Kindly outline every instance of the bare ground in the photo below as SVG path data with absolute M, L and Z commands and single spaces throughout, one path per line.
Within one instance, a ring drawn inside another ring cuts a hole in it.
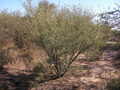
M 103 54 L 100 60 L 96 61 L 92 61 L 92 62 L 79 59 L 74 62 L 71 67 L 69 71 L 70 72 L 67 72 L 65 76 L 61 78 L 40 84 L 41 85 L 37 85 L 37 87 L 29 88 L 30 86 L 29 81 L 30 83 L 30 77 L 29 73 L 23 73 L 26 67 L 25 66 L 22 62 L 17 62 L 17 64 L 12 65 L 10 64 L 6 66 L 5 65 L 5 70 L 1 71 L 0 74 L 0 90 L 105 90 L 105 87 L 108 81 L 114 78 L 120 78 L 120 60 L 116 57 L 120 52 L 118 51 L 106 50 Z M 38 55 L 38 52 L 34 52 L 33 57 L 39 58 L 39 55 L 42 57 L 43 57 L 42 53 Z M 82 54 L 81 57 L 84 57 Z M 15 68 L 16 67 L 18 68 Z
M 115 60 L 117 55 L 118 53 L 119 55 L 119 51 L 114 51 L 108 50 L 103 53 L 103 55 L 99 61 L 93 61 L 93 62 L 77 60 L 78 61 L 74 62 L 69 72 L 63 77 L 59 79 L 47 82 L 48 83 L 41 84 L 41 86 L 37 88 L 31 89 L 34 90 L 105 90 L 106 85 L 108 81 L 114 78 L 120 78 L 120 69 L 116 67 L 119 67 L 120 65 L 115 65 L 117 61 L 117 64 L 119 60 Z

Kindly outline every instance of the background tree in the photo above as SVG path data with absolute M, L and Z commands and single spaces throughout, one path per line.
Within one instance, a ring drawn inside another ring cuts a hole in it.
M 119 42 L 120 40 L 120 31 L 119 33 L 120 29 L 120 12 L 119 5 L 117 6 L 119 7 L 115 10 L 104 13 L 103 13 L 99 15 L 102 23 L 103 24 L 111 27 L 112 31 L 112 35 L 113 35 L 110 40 Z
M 119 7 L 115 9 L 115 10 L 107 12 L 100 14 L 99 15 L 100 18 L 103 24 L 108 25 L 112 28 L 116 29 L 120 29 L 120 12 L 119 5 L 116 5 Z

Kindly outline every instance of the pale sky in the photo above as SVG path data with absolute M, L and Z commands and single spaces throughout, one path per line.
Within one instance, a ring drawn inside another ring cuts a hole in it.
M 71 6 L 77 5 L 83 8 L 84 9 L 86 9 L 98 14 L 99 13 L 101 13 L 107 11 L 114 10 L 115 7 L 116 9 L 116 4 L 119 4 L 120 6 L 120 0 L 48 0 L 49 2 L 54 3 L 57 5 L 62 7 Z M 22 3 L 26 0 L 0 0 L 0 10 L 7 9 L 11 11 L 20 10 L 20 11 L 24 11 L 23 6 L 22 8 Z M 33 4 L 36 5 L 37 5 L 37 2 L 41 0 L 32 0 L 34 1 Z

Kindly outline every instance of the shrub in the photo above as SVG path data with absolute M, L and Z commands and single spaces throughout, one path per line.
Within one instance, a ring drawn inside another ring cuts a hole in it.
M 8 58 L 7 54 L 5 50 L 1 50 L 0 53 L 0 70 L 2 70 L 4 65 L 8 63 L 9 59 L 9 56 Z
M 3 50 L 3 46 L 4 46 L 6 45 L 2 42 L 9 40 L 9 39 L 11 40 L 12 38 L 13 42 L 11 43 L 15 43 L 15 47 L 22 48 L 30 46 L 30 44 L 28 45 L 29 40 L 30 42 L 29 34 L 30 36 L 29 32 L 31 27 L 30 28 L 30 24 L 29 19 L 28 19 L 25 17 L 20 16 L 16 15 L 12 14 L 14 13 L 10 13 L 3 11 L 5 12 L 0 12 L 0 67 L 2 68 L 5 63 L 6 65 L 9 61 L 8 59 L 10 58 L 7 56 L 8 50 L 10 48 L 6 48 L 6 50 Z
M 51 4 L 44 2 L 42 8 L 40 6 L 35 10 L 37 10 L 36 14 L 31 17 L 32 19 L 33 26 L 34 26 L 31 32 L 32 32 L 33 37 L 39 46 L 40 46 L 44 49 L 47 54 L 48 60 L 47 58 L 47 62 L 49 65 L 54 67 L 55 76 L 58 77 L 62 77 L 69 69 L 69 68 L 73 61 L 75 61 L 81 53 L 83 53 L 86 51 L 93 50 L 100 50 L 103 45 L 104 47 L 105 42 L 107 39 L 109 35 L 109 27 L 101 25 L 94 25 L 91 21 L 91 17 L 88 15 L 84 15 L 81 11 L 77 10 L 75 10 L 63 9 L 59 11 L 58 12 L 56 8 L 49 9 L 50 5 Z
M 91 17 L 89 13 L 85 14 L 81 11 L 77 9 L 75 9 L 71 10 L 66 8 L 60 10 L 53 4 L 48 3 L 50 2 L 44 1 L 39 3 L 38 7 L 34 8 L 31 5 L 32 0 L 27 0 L 27 5 L 26 3 L 25 8 L 27 11 L 25 16 L 20 16 L 11 14 L 1 13 L 0 16 L 0 25 L 3 31 L 0 32 L 6 32 L 9 37 L 13 37 L 15 43 L 18 48 L 23 48 L 26 44 L 31 39 L 39 45 L 46 52 L 47 56 L 46 65 L 47 63 L 49 67 L 53 67 L 51 68 L 54 74 L 50 79 L 53 79 L 61 77 L 68 71 L 72 63 L 78 58 L 80 54 L 85 52 L 96 51 L 98 52 L 104 45 L 107 39 L 108 39 L 109 33 L 110 28 L 106 26 L 97 24 L 96 25 L 91 22 L 92 17 Z M 46 72 L 41 72 L 41 69 L 40 70 L 40 76 L 45 76 L 41 74 L 43 74 Z M 36 68 L 42 68 L 41 64 L 40 66 L 36 67 Z M 1 60 L 1 65 L 3 65 L 3 63 Z
M 4 12 L 3 14 L 1 11 L 0 16 L 0 33 L 2 40 L 5 40 L 11 38 L 14 40 L 17 47 L 21 48 L 25 46 L 28 40 L 30 40 L 29 36 L 28 35 L 29 31 L 30 32 L 31 27 L 30 23 L 31 24 L 28 18 L 27 17 L 19 16 L 13 13 Z
M 113 79 L 110 81 L 108 83 L 106 88 L 109 90 L 120 90 L 120 78 L 118 79 Z

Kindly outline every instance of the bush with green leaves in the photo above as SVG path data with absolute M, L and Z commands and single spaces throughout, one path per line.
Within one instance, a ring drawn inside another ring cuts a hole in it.
M 46 64 L 52 70 L 54 78 L 52 75 L 50 79 L 62 77 L 69 69 L 72 63 L 78 58 L 81 53 L 99 51 L 105 44 L 105 43 L 109 36 L 110 28 L 106 26 L 97 24 L 93 24 L 91 21 L 92 18 L 88 12 L 88 14 L 84 14 L 81 10 L 77 9 L 71 9 L 71 10 L 66 8 L 62 9 L 57 9 L 57 7 L 53 4 L 48 3 L 50 2 L 44 1 L 39 3 L 38 7 L 34 8 L 33 8 L 31 4 L 32 0 L 27 0 L 27 4 L 25 4 L 26 14 L 25 16 L 20 16 L 9 14 L 3 14 L 5 13 L 0 14 L 0 30 L 4 30 L 0 32 L 4 32 L 6 33 L 1 35 L 3 35 L 7 34 L 9 38 L 10 37 L 14 37 L 13 38 L 17 46 L 21 48 L 23 47 L 25 42 L 27 42 L 32 39 L 35 42 L 45 51 L 47 55 Z M 41 66 L 36 68 L 40 68 L 40 72 L 41 72 Z M 39 70 L 35 70 L 36 74 Z M 91 56 L 91 53 L 88 54 Z M 40 75 L 44 77 L 44 76 L 40 74 Z
M 7 54 L 5 50 L 1 50 L 0 53 L 0 70 L 2 70 L 4 65 L 8 63 L 9 59 L 9 56 L 8 58 Z
M 110 40 L 116 42 L 120 42 L 120 31 L 118 30 L 112 30 L 111 34 L 112 32 L 112 36 Z
M 4 11 L 5 12 L 0 12 L 0 34 L 1 36 L 0 41 L 4 41 L 9 39 L 13 39 L 17 47 L 21 47 L 20 48 L 25 46 L 26 42 L 27 42 L 29 37 L 28 36 L 29 30 L 31 29 L 30 25 L 31 27 L 30 23 L 31 24 L 29 20 L 25 15 L 25 17 L 21 16 L 18 16 L 18 15 L 11 12 L 9 14 L 6 10 L 6 12 Z
M 38 7 L 36 10 L 36 14 L 32 16 L 32 20 L 33 28 L 31 32 L 33 35 L 34 40 L 36 41 L 39 46 L 43 48 L 47 55 L 47 64 L 48 64 L 53 67 L 55 76 L 58 77 L 62 77 L 69 69 L 72 63 L 78 58 L 80 54 L 85 52 L 91 50 L 94 52 L 94 50 L 99 50 L 104 46 L 107 39 L 108 39 L 110 28 L 106 26 L 102 25 L 96 25 L 91 22 L 91 16 L 89 16 L 90 14 L 87 15 L 80 11 L 76 9 L 72 10 L 70 10 L 65 8 L 61 10 L 59 10 L 55 8 L 50 8 L 51 6 L 51 4 L 45 2 L 41 4 L 43 5 L 42 8 L 40 3 Z
M 107 88 L 106 86 L 107 90 L 120 90 L 120 78 L 116 79 L 113 79 L 107 83 Z
M 29 36 L 28 38 L 28 33 L 30 29 L 30 23 L 26 17 L 18 16 L 12 13 L 8 13 L 7 11 L 3 11 L 1 12 L 0 13 L 0 66 L 1 68 L 6 64 L 9 62 L 9 56 L 6 54 L 9 52 L 9 48 L 14 48 L 19 47 L 17 48 L 22 48 L 27 44 L 29 40 L 28 41 Z M 15 47 L 9 47 L 5 49 L 3 49 L 3 47 L 7 47 L 6 45 L 10 40 L 10 43 L 14 43 L 15 45 Z M 27 48 L 29 46 L 28 44 Z

